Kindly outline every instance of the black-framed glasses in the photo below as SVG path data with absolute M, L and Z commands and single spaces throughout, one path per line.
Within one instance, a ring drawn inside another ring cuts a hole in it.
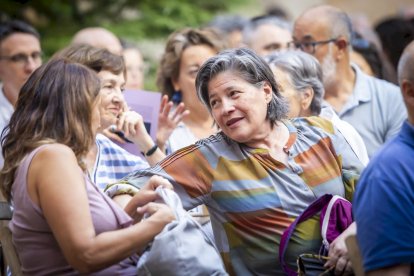
M 33 58 L 31 59 L 36 62 L 41 60 L 42 56 L 42 52 L 34 52 L 29 55 L 23 54 L 22 53 L 13 55 L 11 56 L 0 56 L 0 60 L 7 60 L 13 62 L 13 63 L 26 64 L 29 62 L 29 58 Z
M 291 48 L 298 49 L 305 52 L 310 54 L 314 54 L 315 52 L 315 46 L 319 45 L 326 44 L 337 41 L 337 38 L 332 38 L 328 40 L 319 41 L 299 42 L 297 42 L 293 41 L 288 43 L 288 47 Z

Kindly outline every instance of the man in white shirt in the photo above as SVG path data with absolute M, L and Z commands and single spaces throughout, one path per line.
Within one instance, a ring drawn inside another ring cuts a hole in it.
M 33 27 L 22 21 L 14 20 L 6 22 L 0 24 L 0 79 L 2 83 L 0 86 L 0 133 L 7 126 L 14 110 L 14 106 L 17 101 L 20 89 L 34 70 L 42 64 L 41 57 L 40 35 Z M 2 168 L 4 160 L 2 154 L 0 154 L 0 168 Z

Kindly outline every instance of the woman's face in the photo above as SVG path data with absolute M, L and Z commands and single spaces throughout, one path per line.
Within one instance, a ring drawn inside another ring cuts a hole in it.
M 200 108 L 201 105 L 204 110 L 205 108 L 199 100 L 197 96 L 195 85 L 195 79 L 198 72 L 203 63 L 216 54 L 216 51 L 212 48 L 206 45 L 197 45 L 195 46 L 191 46 L 185 49 L 182 54 L 180 64 L 178 80 L 173 81 L 174 90 L 181 91 L 183 101 L 187 107 L 195 107 Z
M 291 83 L 290 77 L 287 73 L 282 70 L 278 68 L 272 68 L 273 73 L 277 82 L 279 90 L 283 97 L 287 99 L 289 103 L 289 110 L 288 117 L 291 118 L 300 117 L 302 109 L 301 104 L 302 106 L 302 100 L 300 96 L 300 92 L 295 89 Z
M 100 114 L 101 104 L 101 97 L 102 96 L 98 95 L 92 107 L 92 116 L 91 123 L 93 132 L 96 134 L 98 130 L 101 126 L 101 118 Z
M 132 49 L 125 49 L 123 52 L 123 57 L 124 57 L 127 74 L 127 78 L 125 88 L 133 90 L 142 90 L 144 87 L 144 64 L 141 53 L 136 49 L 130 48 Z
M 124 102 L 123 91 L 125 83 L 125 79 L 123 73 L 116 75 L 109 71 L 104 70 L 99 72 L 98 75 L 101 80 L 101 88 L 100 92 L 101 100 L 100 110 L 101 120 L 101 128 L 107 128 L 111 125 L 116 123 L 118 117 L 123 110 L 124 106 Z
M 266 119 L 267 109 L 267 104 L 271 101 L 273 93 L 270 84 L 266 82 L 254 85 L 246 81 L 233 72 L 223 72 L 211 79 L 208 85 L 209 100 L 209 104 L 212 110 L 212 115 L 216 122 L 224 133 L 232 139 L 240 143 L 251 144 L 258 142 L 262 139 L 264 133 L 269 130 L 270 122 Z

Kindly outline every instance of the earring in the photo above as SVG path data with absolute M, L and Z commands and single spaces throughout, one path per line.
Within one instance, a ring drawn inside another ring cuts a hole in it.
M 182 94 L 180 90 L 176 90 L 173 94 L 171 100 L 174 104 L 179 104 L 182 100 Z

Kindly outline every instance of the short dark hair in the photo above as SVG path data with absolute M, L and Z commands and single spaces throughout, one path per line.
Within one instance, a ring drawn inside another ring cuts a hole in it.
M 229 71 L 233 72 L 249 83 L 253 85 L 266 82 L 272 87 L 272 99 L 268 105 L 267 118 L 273 126 L 276 122 L 287 117 L 288 109 L 288 104 L 279 91 L 272 71 L 266 61 L 251 50 L 247 48 L 241 48 L 239 49 L 233 49 L 224 51 L 206 61 L 200 69 L 196 78 L 196 86 L 198 98 L 202 101 L 211 113 L 211 108 L 209 100 L 209 96 L 208 85 L 210 81 L 220 73 Z
M 35 36 L 40 42 L 40 35 L 36 29 L 30 25 L 25 22 L 18 20 L 11 20 L 4 22 L 0 23 L 0 43 L 4 40 L 9 36 L 16 33 L 20 33 L 29 34 Z

